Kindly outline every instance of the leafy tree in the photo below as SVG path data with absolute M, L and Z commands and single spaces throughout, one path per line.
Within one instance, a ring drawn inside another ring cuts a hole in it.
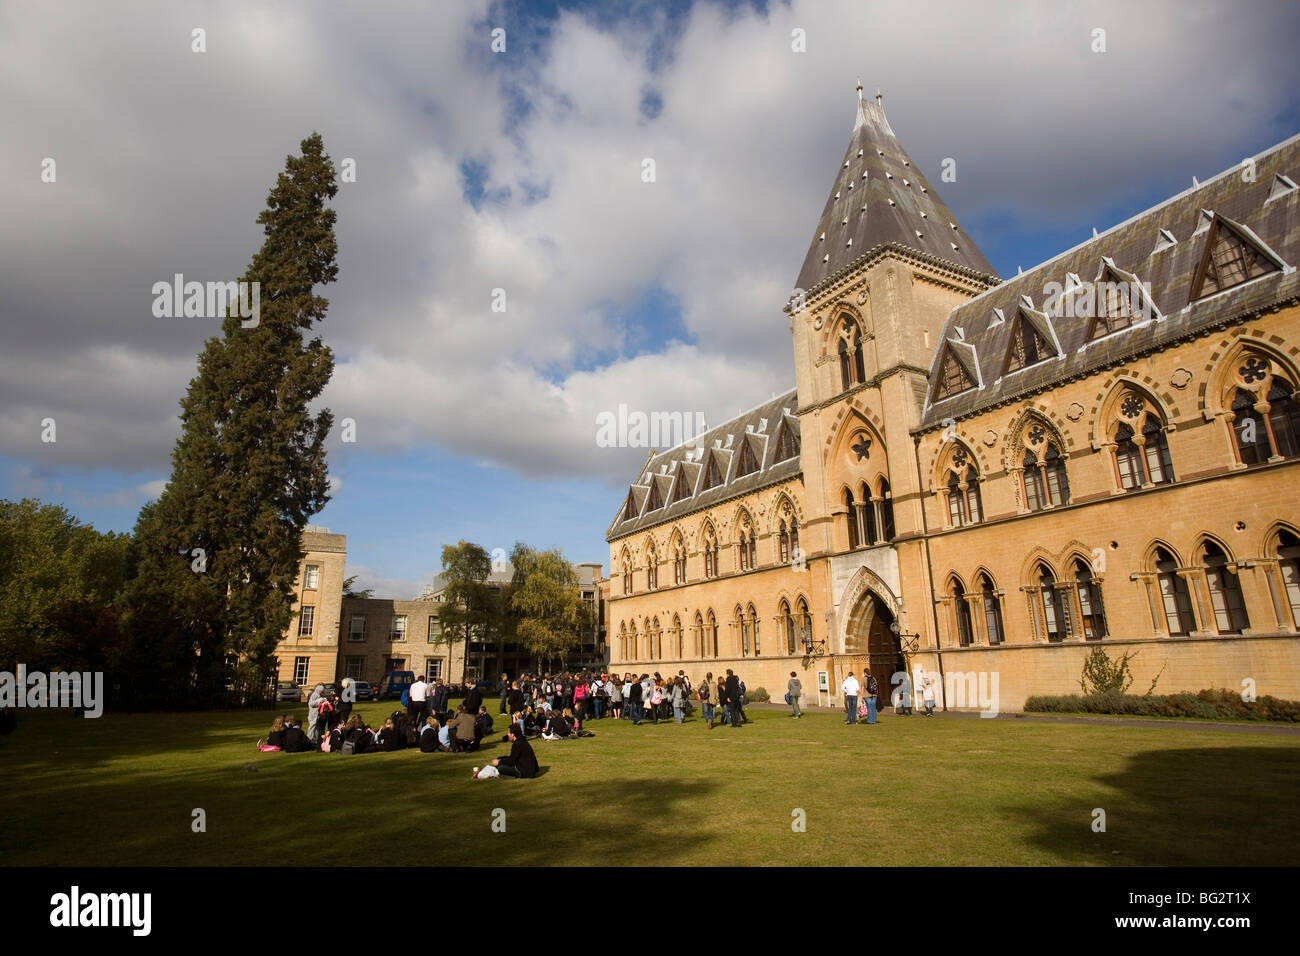
M 247 328 L 236 311 L 224 318 L 221 336 L 208 339 L 181 407 L 182 431 L 172 454 L 172 476 L 160 498 L 142 509 L 135 530 L 139 564 L 129 597 L 129 684 L 137 700 L 143 703 L 209 705 L 221 700 L 229 682 L 251 694 L 266 685 L 276 644 L 290 623 L 293 583 L 301 560 L 300 539 L 307 520 L 329 501 L 324 443 L 334 420 L 329 410 L 311 411 L 332 373 L 334 357 L 319 337 L 305 338 L 324 317 L 329 302 L 314 289 L 336 279 L 335 213 L 325 203 L 337 193 L 334 170 L 318 133 L 301 142 L 301 156 L 289 156 L 259 218 L 266 240 L 240 280 L 261 283 L 258 323 Z
M 452 648 L 457 638 L 465 644 L 464 665 L 469 666 L 469 642 L 472 638 L 486 642 L 500 636 L 502 617 L 499 591 L 486 583 L 492 569 L 491 559 L 487 551 L 479 545 L 461 540 L 457 545 L 445 545 L 442 552 L 444 599 L 439 609 L 442 637 Z M 479 676 L 484 677 L 480 658 Z
M 27 499 L 18 502 L 0 500 L 0 668 L 12 671 L 19 662 L 38 670 L 106 670 L 120 642 L 118 601 L 129 576 L 130 538 L 126 534 L 102 533 L 70 516 L 62 507 Z
M 370 588 L 358 590 L 354 590 L 354 583 L 357 579 L 357 575 L 353 575 L 346 578 L 342 586 L 342 597 L 345 599 L 369 599 L 373 597 L 373 589 Z
M 590 624 L 589 607 L 581 598 L 577 572 L 558 549 L 540 551 L 517 542 L 511 554 L 514 573 L 510 597 L 510 608 L 516 619 L 514 630 L 518 640 L 534 655 L 539 670 L 543 661 L 558 658 L 564 668 L 567 654 L 579 645 L 582 630 Z

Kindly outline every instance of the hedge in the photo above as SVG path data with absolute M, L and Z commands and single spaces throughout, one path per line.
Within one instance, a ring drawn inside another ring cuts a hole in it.
M 1202 719 L 1236 719 L 1270 721 L 1300 722 L 1300 702 L 1265 696 L 1249 702 L 1243 700 L 1240 693 L 1224 689 L 1208 689 L 1195 693 L 1182 693 L 1167 695 L 1134 695 L 1114 692 L 1090 695 L 1034 696 L 1026 700 L 1025 711 L 1043 713 L 1086 713 L 1156 717 L 1186 717 Z

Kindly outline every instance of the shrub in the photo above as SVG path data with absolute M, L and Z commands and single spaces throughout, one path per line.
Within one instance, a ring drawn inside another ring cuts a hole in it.
M 749 701 L 754 702 L 766 702 L 770 701 L 770 695 L 768 691 L 762 687 L 746 688 L 746 696 Z
M 1024 711 L 1038 713 L 1081 713 L 1135 716 L 1208 719 L 1237 719 L 1300 722 L 1300 702 L 1265 696 L 1252 701 L 1243 700 L 1240 693 L 1225 689 L 1207 689 L 1196 693 L 1186 692 L 1168 695 L 1132 695 L 1114 691 L 1087 695 L 1033 696 L 1026 701 Z
M 1133 679 L 1129 665 L 1130 659 L 1135 656 L 1125 652 L 1116 662 L 1112 662 L 1102 647 L 1096 646 L 1085 660 L 1079 685 L 1085 695 L 1104 694 L 1114 692 L 1123 693 L 1131 686 Z

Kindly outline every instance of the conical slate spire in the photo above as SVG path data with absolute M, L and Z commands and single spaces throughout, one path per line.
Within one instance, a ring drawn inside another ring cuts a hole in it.
M 878 245 L 891 241 L 985 275 L 996 276 L 996 272 L 902 148 L 885 118 L 882 94 L 866 99 L 859 80 L 856 121 L 850 145 L 844 157 L 795 286 L 807 292 Z

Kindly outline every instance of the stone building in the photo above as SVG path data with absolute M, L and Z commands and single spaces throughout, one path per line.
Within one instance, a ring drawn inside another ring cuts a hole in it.
M 932 678 L 950 706 L 1018 710 L 1031 693 L 1077 693 L 1084 659 L 1094 646 L 1131 656 L 1135 692 L 1225 688 L 1300 698 L 1300 508 L 1294 490 L 1300 475 L 1300 189 L 1300 137 L 1293 138 L 1004 283 L 896 140 L 879 101 L 859 91 L 857 122 L 787 308 L 793 341 L 795 389 L 645 462 L 607 532 L 611 562 L 610 640 L 615 671 L 684 668 L 695 678 L 729 667 L 779 696 L 792 669 L 812 696 L 822 683 L 836 702 L 844 673 L 869 668 L 886 694 L 895 674 Z
M 340 651 L 339 633 L 342 608 L 342 595 L 346 558 L 346 535 L 332 533 L 326 528 L 307 526 L 302 537 L 303 560 L 295 583 L 295 598 L 290 626 L 277 648 L 277 681 L 292 681 L 304 686 L 334 680 Z
M 429 678 L 459 681 L 467 677 L 494 680 L 503 670 L 513 676 L 533 667 L 532 655 L 522 646 L 491 640 L 450 640 L 443 632 L 439 617 L 445 589 L 439 574 L 418 600 L 344 597 L 346 536 L 309 525 L 301 540 L 304 554 L 295 586 L 295 603 L 291 625 L 277 647 L 277 681 L 293 681 L 303 687 L 350 677 L 375 683 L 386 671 L 411 670 Z M 575 564 L 581 596 L 593 612 L 593 625 L 578 636 L 578 644 L 568 662 L 571 667 L 601 668 L 609 661 L 605 638 L 609 581 L 601 576 L 602 564 Z M 513 579 L 513 567 L 507 562 L 495 562 L 486 584 L 502 589 Z

